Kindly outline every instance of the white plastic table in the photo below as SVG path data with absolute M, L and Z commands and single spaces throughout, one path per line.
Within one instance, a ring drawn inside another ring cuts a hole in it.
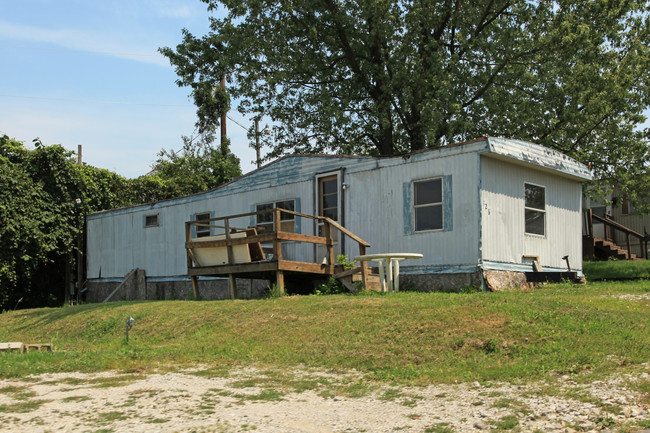
M 399 291 L 399 263 L 407 259 L 418 259 L 423 257 L 423 255 L 418 253 L 383 253 L 381 254 L 373 254 L 358 256 L 353 259 L 356 261 L 370 261 L 377 262 L 379 266 L 379 274 L 380 278 L 381 292 L 386 292 L 388 290 L 388 292 Z M 386 289 L 386 283 L 389 285 Z

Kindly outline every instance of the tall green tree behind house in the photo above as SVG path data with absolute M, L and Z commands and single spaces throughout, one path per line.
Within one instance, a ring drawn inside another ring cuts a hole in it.
M 269 116 L 274 122 L 275 147 L 270 157 L 289 152 L 326 152 L 394 155 L 489 135 L 526 139 L 561 151 L 591 166 L 597 178 L 605 184 L 619 183 L 631 194 L 644 179 L 647 184 L 650 157 L 648 130 L 639 129 L 644 120 L 643 111 L 650 106 L 650 4 L 646 1 L 607 0 L 553 1 L 497 0 L 297 0 L 293 1 L 251 0 L 204 0 L 210 12 L 223 7 L 222 18 L 212 17 L 210 34 L 197 37 L 184 30 L 182 43 L 175 48 L 161 48 L 176 69 L 179 85 L 192 87 L 193 94 L 213 86 L 225 69 L 231 78 L 227 91 L 241 102 L 238 109 L 253 116 Z M 196 97 L 200 125 L 208 125 L 213 119 L 206 115 L 227 106 L 228 98 L 208 98 L 209 109 Z
M 241 175 L 240 163 L 239 158 L 234 155 L 226 144 L 218 149 L 213 148 L 213 136 L 209 134 L 202 134 L 197 137 L 182 137 L 184 147 L 179 151 L 161 149 L 150 173 L 139 177 L 131 181 L 133 196 L 132 200 L 137 203 L 145 203 L 208 191 Z
M 4 135 L 0 135 L 0 236 L 0 310 L 19 307 L 58 306 L 64 301 L 65 269 L 77 252 L 77 237 L 83 233 L 85 215 L 92 212 L 176 197 L 209 190 L 240 175 L 239 160 L 228 151 L 214 150 L 204 141 L 195 141 L 185 138 L 182 152 L 161 151 L 152 174 L 134 179 L 127 179 L 111 171 L 86 165 L 79 166 L 71 152 L 58 145 L 46 146 L 34 139 L 35 149 L 29 150 L 23 144 Z

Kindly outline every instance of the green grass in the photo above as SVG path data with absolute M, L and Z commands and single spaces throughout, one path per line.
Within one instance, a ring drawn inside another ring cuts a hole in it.
M 588 281 L 593 281 L 619 279 L 634 279 L 641 278 L 650 279 L 650 260 L 633 261 L 627 260 L 613 260 L 611 261 L 587 261 L 583 262 L 583 272 Z
M 292 368 L 312 367 L 344 371 L 355 369 L 371 379 L 417 384 L 502 380 L 515 381 L 548 377 L 549 371 L 564 374 L 587 372 L 593 376 L 631 369 L 650 358 L 650 300 L 620 299 L 623 294 L 644 295 L 650 293 L 650 280 L 611 283 L 591 283 L 586 286 L 550 285 L 531 291 L 461 294 L 404 292 L 386 295 L 348 296 L 302 296 L 260 300 L 119 302 L 52 309 L 37 309 L 0 313 L 0 341 L 52 342 L 56 352 L 0 353 L 0 377 L 22 377 L 28 373 L 116 370 L 129 373 L 144 373 L 159 369 L 206 365 L 207 375 L 227 376 L 229 369 L 250 366 L 282 372 Z M 353 379 L 338 390 L 350 396 L 363 395 L 373 390 L 370 384 Z M 125 322 L 130 315 L 136 319 L 127 345 L 124 338 Z M 125 383 L 118 378 L 115 383 L 102 378 L 84 386 L 113 386 Z M 315 383 L 297 383 L 287 387 L 315 388 Z M 260 396 L 272 399 L 280 395 Z
M 513 430 L 518 427 L 519 423 L 518 418 L 513 415 L 507 415 L 497 420 L 489 422 L 495 427 L 491 430 L 493 433 L 502 432 L 509 432 Z
M 42 405 L 52 400 L 29 400 L 27 401 L 19 401 L 14 403 L 6 404 L 0 404 L 0 414 L 15 413 L 26 413 L 31 412 L 37 409 Z

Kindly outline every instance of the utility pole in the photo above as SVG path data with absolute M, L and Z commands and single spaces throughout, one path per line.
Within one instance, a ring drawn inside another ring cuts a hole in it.
M 76 204 L 77 206 L 77 219 L 79 232 L 77 236 L 77 258 L 76 262 L 77 272 L 77 281 L 75 293 L 77 297 L 77 302 L 78 302 L 83 283 L 83 274 L 84 268 L 83 263 L 84 259 L 82 251 L 83 249 L 83 241 L 85 230 L 85 217 L 82 213 L 80 198 L 77 198 Z M 82 165 L 82 145 L 78 144 L 78 164 L 80 168 Z M 71 299 L 71 303 L 74 304 L 74 299 Z
M 227 138 L 226 125 L 227 114 L 225 110 L 222 110 L 221 117 L 221 151 L 224 156 L 227 152 L 227 147 L 226 142 Z M 225 72 L 223 72 L 221 78 L 221 89 L 225 94 L 226 83 L 226 79 Z
M 260 143 L 260 137 L 259 124 L 259 120 L 255 118 L 255 137 L 256 143 L 255 141 L 256 157 L 256 164 L 258 169 L 261 168 L 261 164 Z

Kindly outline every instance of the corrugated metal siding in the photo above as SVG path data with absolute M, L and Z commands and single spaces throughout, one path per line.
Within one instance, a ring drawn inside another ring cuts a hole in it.
M 88 216 L 88 278 L 108 278 L 121 277 L 135 267 L 145 269 L 149 277 L 186 275 L 184 223 L 194 214 L 209 211 L 218 216 L 250 212 L 255 204 L 287 199 L 300 199 L 301 212 L 314 213 L 315 175 L 338 170 L 344 171 L 344 181 L 350 187 L 342 193 L 345 226 L 372 245 L 368 252 L 418 252 L 424 254 L 424 259 L 404 263 L 443 272 L 453 269 L 471 270 L 479 262 L 480 212 L 479 207 L 485 205 L 483 259 L 520 264 L 522 254 L 536 254 L 553 264 L 566 253 L 572 258 L 580 256 L 581 243 L 568 236 L 555 234 L 573 223 L 573 211 L 580 208 L 579 198 L 572 202 L 580 193 L 580 183 L 560 179 L 547 168 L 545 172 L 494 160 L 483 164 L 484 194 L 479 196 L 480 153 L 489 153 L 519 164 L 537 164 L 541 161 L 523 161 L 516 155 L 504 156 L 505 149 L 490 150 L 489 143 L 496 139 L 485 140 L 398 157 L 385 158 L 321 156 L 294 156 L 285 158 L 212 191 L 157 203 L 97 213 Z M 411 181 L 443 176 L 446 191 L 450 193 L 445 202 L 445 231 L 413 233 Z M 548 197 L 554 197 L 549 205 L 558 209 L 549 213 L 549 239 L 545 241 L 530 240 L 523 242 L 523 180 L 549 185 Z M 310 245 L 287 245 L 286 258 L 312 262 L 314 248 Z M 149 214 L 158 214 L 160 227 L 144 228 L 144 217 Z M 359 254 L 356 242 L 346 241 L 345 253 L 351 258 Z M 314 234 L 314 224 L 303 220 L 300 233 Z M 568 252 L 549 252 L 552 241 L 568 247 Z M 515 143 L 515 147 L 530 151 L 542 152 L 537 145 Z M 231 223 L 242 228 L 252 224 L 249 217 Z M 578 212 L 576 234 L 580 236 L 580 218 Z M 500 140 L 492 144 L 505 145 Z
M 286 158 L 210 192 L 151 204 L 102 212 L 88 216 L 88 278 L 106 278 L 122 277 L 134 267 L 145 269 L 148 276 L 160 277 L 186 274 L 184 222 L 190 220 L 193 214 L 210 211 L 219 216 L 250 212 L 253 205 L 283 199 L 300 198 L 302 212 L 312 213 L 314 208 L 314 178 L 316 174 L 345 169 L 345 181 L 352 187 L 343 194 L 346 226 L 374 245 L 372 251 L 425 251 L 426 259 L 418 264 L 476 263 L 477 228 L 466 240 L 457 240 L 454 235 L 463 229 L 464 220 L 472 219 L 472 227 L 476 226 L 475 220 L 467 216 L 468 204 L 454 198 L 454 214 L 459 220 L 458 232 L 417 234 L 403 238 L 403 205 L 402 183 L 415 179 L 453 173 L 454 188 L 460 193 L 467 188 L 476 190 L 477 178 L 467 177 L 465 163 L 455 157 L 477 160 L 476 151 L 485 147 L 485 143 L 475 143 L 470 145 L 439 149 L 413 155 L 408 158 L 342 158 L 334 156 L 315 156 Z M 304 261 L 313 261 L 314 248 L 310 244 L 287 245 L 286 257 Z M 150 214 L 159 214 L 159 227 L 144 228 L 144 217 Z M 357 244 L 348 240 L 346 252 L 351 258 L 358 254 Z M 314 234 L 314 224 L 302 220 L 301 233 Z M 233 223 L 242 228 L 250 225 L 250 219 L 243 218 Z M 395 225 L 395 230 L 388 230 L 388 221 Z
M 188 203 L 167 202 L 165 206 L 131 208 L 129 213 L 121 212 L 117 214 L 98 214 L 97 218 L 88 219 L 88 278 L 99 278 L 101 269 L 101 277 L 121 277 L 134 268 L 145 269 L 148 276 L 173 276 L 186 274 L 185 231 L 184 223 L 190 220 L 193 214 L 212 211 L 216 217 L 250 212 L 251 205 L 286 199 L 301 197 L 301 205 L 311 208 L 312 182 L 300 182 L 219 197 L 209 197 L 202 200 Z M 160 227 L 144 228 L 144 216 L 158 213 Z M 310 254 L 308 250 L 297 251 L 295 246 L 288 245 L 285 251 L 288 258 Z M 250 218 L 245 217 L 231 221 L 231 226 L 247 228 L 250 224 Z M 303 223 L 301 227 L 302 233 L 313 234 L 312 225 Z
M 460 265 L 477 265 L 478 258 L 478 153 L 472 152 L 430 159 L 418 158 L 404 159 L 388 168 L 347 174 L 346 181 L 350 186 L 345 195 L 345 206 L 347 210 L 346 227 L 372 245 L 367 253 L 403 252 L 423 253 L 424 259 L 406 261 L 403 266 Z M 404 185 L 410 186 L 412 181 L 430 178 L 439 176 L 446 177 L 453 185 L 452 213 L 453 223 L 449 225 L 452 230 L 405 234 L 404 227 L 412 227 L 412 222 L 404 219 L 413 214 L 406 206 L 413 206 L 405 198 Z M 356 243 L 347 243 L 346 252 L 351 258 L 358 254 Z
M 533 169 L 529 169 L 484 156 L 481 165 L 482 190 L 481 195 L 482 217 L 482 260 L 504 263 L 523 263 L 522 255 L 538 255 L 543 266 L 566 269 L 566 264 L 561 258 L 568 254 L 573 268 L 582 270 L 581 217 L 581 183 Z M 546 236 L 525 235 L 524 202 L 524 182 L 546 187 Z

